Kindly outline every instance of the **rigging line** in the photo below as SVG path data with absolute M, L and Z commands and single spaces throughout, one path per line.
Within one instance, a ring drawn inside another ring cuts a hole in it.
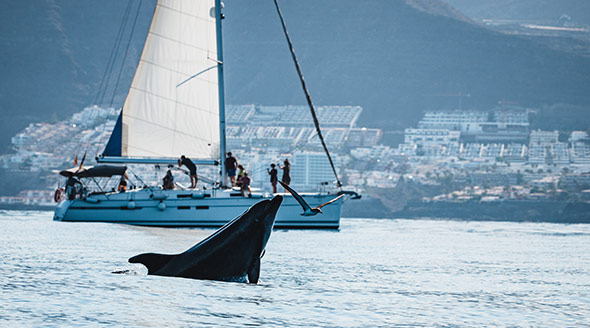
M 130 0 L 122 22 L 122 26 L 115 42 L 114 49 L 113 58 L 111 62 L 110 61 L 110 66 L 107 66 L 108 70 L 108 74 L 105 81 L 106 81 L 101 95 L 99 104 L 102 105 L 104 104 L 104 100 L 106 93 L 117 58 L 119 52 L 121 47 L 121 42 L 129 19 L 129 15 L 131 10 L 132 4 L 134 0 Z
M 106 94 L 107 89 L 116 60 L 117 55 L 119 52 L 124 33 L 129 19 L 129 16 L 134 0 L 130 0 L 123 21 L 122 27 L 118 36 L 118 40 L 116 42 L 116 49 L 113 54 L 113 58 L 108 74 L 101 99 L 101 104 L 104 104 L 104 98 Z M 141 0 L 140 0 L 137 11 L 133 26 L 131 30 L 125 54 L 121 61 L 121 69 L 118 76 L 116 84 L 113 91 L 113 97 L 109 106 L 111 108 L 115 93 L 118 85 L 121 72 L 126 56 L 130 43 L 131 36 L 133 35 L 133 31 L 136 23 L 138 13 L 141 6 Z M 99 153 L 99 148 L 103 146 L 104 136 L 101 135 L 99 141 L 96 146 L 95 154 Z M 103 128 L 100 134 L 104 134 L 109 117 L 108 113 L 107 115 L 106 121 L 103 125 Z
M 114 64 L 115 55 L 119 48 L 123 32 L 125 28 L 126 24 L 129 14 L 132 0 L 129 0 L 126 9 L 122 18 L 116 38 L 113 44 L 105 70 L 102 77 L 100 85 L 98 89 L 94 100 L 94 104 L 97 105 L 101 105 L 104 98 L 104 94 L 108 86 L 108 82 L 110 79 L 110 73 Z M 80 139 L 75 155 L 75 165 L 77 165 L 77 157 L 83 144 L 84 144 L 85 153 L 90 146 L 90 138 L 85 142 Z M 90 118 L 96 122 L 97 113 Z M 102 98 L 100 103 L 101 104 L 97 103 L 102 91 Z M 108 72 L 108 78 L 106 77 Z
M 130 8 L 131 4 L 131 0 L 128 0 L 128 2 L 126 10 L 122 20 L 120 24 L 116 39 L 111 50 L 111 51 L 108 62 L 105 68 L 101 82 L 94 101 L 94 104 L 97 104 L 99 96 L 103 87 L 103 85 L 106 89 L 105 81 L 109 68 L 114 57 L 114 54 L 117 48 L 117 45 L 121 36 L 124 24 L 128 15 Z
M 119 71 L 109 106 L 107 107 L 112 108 L 113 103 L 120 80 L 125 61 L 128 51 L 130 47 L 131 41 L 137 21 L 142 3 L 142 0 L 140 0 L 137 8 L 135 17 L 129 35 L 125 52 L 121 61 L 121 65 Z M 95 154 L 99 152 L 99 148 L 103 145 L 103 136 L 101 136 L 100 141 L 96 146 Z M 106 128 L 106 121 L 103 127 L 102 133 L 103 135 Z M 110 78 L 110 72 L 109 74 L 109 80 Z M 113 65 L 114 67 L 114 60 Z M 105 90 L 106 93 L 106 87 Z M 108 122 L 108 116 L 107 119 Z
M 137 9 L 133 24 L 130 32 L 128 41 L 126 49 L 122 59 L 120 68 L 113 93 L 110 103 L 109 107 L 111 107 L 113 103 L 120 80 L 126 57 L 128 53 L 128 51 L 130 47 L 131 41 L 139 14 L 142 3 L 142 0 L 140 0 Z
M 278 13 L 281 23 L 292 57 L 294 63 L 304 92 L 306 97 L 307 102 L 309 106 L 310 110 L 319 138 L 328 158 L 332 169 L 337 181 L 337 188 L 342 186 L 332 159 L 320 129 L 319 122 L 312 102 L 311 97 L 306 85 L 300 66 L 296 57 L 292 43 L 287 30 L 285 22 L 283 17 L 277 0 L 273 0 Z

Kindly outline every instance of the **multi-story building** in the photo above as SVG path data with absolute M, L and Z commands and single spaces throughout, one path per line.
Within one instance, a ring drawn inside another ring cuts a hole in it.
M 481 153 L 480 157 L 491 160 L 495 160 L 500 158 L 502 154 L 504 149 L 504 145 L 502 144 L 493 143 L 491 144 L 487 144 L 482 147 Z
M 443 145 L 456 144 L 459 142 L 460 132 L 446 129 L 405 129 L 404 142 L 408 144 L 420 144 L 424 145 L 431 144 L 441 144 Z
M 530 136 L 529 144 L 532 145 L 537 145 L 550 144 L 557 143 L 558 141 L 559 134 L 557 130 L 553 131 L 552 131 L 533 130 L 535 131 L 531 131 Z
M 382 131 L 380 129 L 360 128 L 351 128 L 348 133 L 346 143 L 347 147 L 353 148 L 362 147 L 371 147 L 376 145 L 380 139 L 382 135 Z
M 485 112 L 475 111 L 467 111 L 456 110 L 452 111 L 440 111 L 436 112 L 430 111 L 426 112 L 423 118 L 418 124 L 418 128 L 433 129 L 446 129 L 460 131 L 462 140 L 470 142 L 490 143 L 525 142 L 528 137 L 529 129 L 528 112 L 524 110 L 498 110 L 489 114 Z
M 567 143 L 563 143 L 559 142 L 554 144 L 553 144 L 550 149 L 550 163 L 548 164 L 562 164 L 560 165 L 568 164 L 570 163 L 570 159 L 569 150 Z
M 314 190 L 321 188 L 322 184 L 329 183 L 330 187 L 335 179 L 333 172 L 328 159 L 325 153 L 317 152 L 298 152 L 294 154 L 292 162 L 291 178 L 292 178 L 291 184 L 296 188 L 302 190 Z M 337 169 L 341 165 L 339 157 L 334 154 L 332 156 Z
M 242 106 L 227 106 L 227 143 L 229 148 L 271 148 L 286 152 L 291 152 L 298 149 L 318 150 L 322 148 L 307 106 L 272 106 L 242 105 Z M 353 128 L 362 110 L 360 106 L 323 106 L 317 108 L 317 115 L 322 128 L 324 139 L 331 149 L 339 149 L 346 144 L 350 146 L 374 146 L 381 135 L 381 131 L 377 129 L 357 129 Z M 353 144 L 349 145 L 351 140 Z
M 582 142 L 577 142 L 572 145 L 571 154 L 571 159 L 573 163 L 578 164 L 590 164 L 590 145 L 587 144 Z
M 482 149 L 483 145 L 478 143 L 466 143 L 468 144 L 463 144 L 460 153 L 460 158 L 467 160 L 471 160 L 476 159 L 481 157 Z
M 511 144 L 505 145 L 504 150 L 502 154 L 502 158 L 507 162 L 514 163 L 522 163 L 526 161 L 527 152 L 528 150 L 526 146 L 522 144 L 513 143 Z
M 588 136 L 587 132 L 583 131 L 572 131 L 570 136 L 568 140 L 568 142 L 572 144 L 580 141 L 587 140 L 588 140 Z
M 468 111 L 454 110 L 452 111 L 429 111 L 425 112 L 424 117 L 418 122 L 418 128 L 423 129 L 443 129 L 460 131 L 464 132 L 477 131 L 481 131 L 481 123 L 488 121 L 488 113 L 477 111 Z

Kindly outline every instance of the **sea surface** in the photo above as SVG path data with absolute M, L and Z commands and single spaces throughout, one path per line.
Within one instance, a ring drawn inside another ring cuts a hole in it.
M 51 212 L 28 212 L 0 211 L 0 327 L 144 326 L 163 327 L 233 326 L 304 327 L 485 326 L 590 326 L 590 225 L 490 222 L 470 222 L 435 220 L 342 219 L 340 231 L 276 230 L 271 236 L 262 262 L 261 277 L 258 285 L 151 276 L 143 266 L 126 262 L 129 257 L 145 252 L 177 253 L 185 250 L 215 230 L 209 229 L 163 229 L 99 223 L 73 223 L 53 222 Z

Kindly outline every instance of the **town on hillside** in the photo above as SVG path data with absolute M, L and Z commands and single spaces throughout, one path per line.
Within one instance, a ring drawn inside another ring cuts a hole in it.
M 536 110 L 502 104 L 488 111 L 460 110 L 426 111 L 417 124 L 402 131 L 386 131 L 356 125 L 362 112 L 361 106 L 321 106 L 317 111 L 323 134 L 344 185 L 363 194 L 369 199 L 379 199 L 386 209 L 393 211 L 401 209 L 410 201 L 432 202 L 457 201 L 551 200 L 590 201 L 590 140 L 586 131 L 543 131 L 531 126 L 529 118 Z M 296 190 L 308 191 L 332 188 L 335 179 L 314 127 L 308 108 L 304 106 L 233 105 L 227 107 L 227 147 L 245 168 L 252 180 L 251 186 L 265 192 L 272 191 L 267 171 L 271 163 L 281 163 L 287 158 L 292 164 L 292 185 Z M 58 171 L 72 167 L 86 155 L 84 166 L 95 164 L 94 157 L 103 151 L 120 110 L 93 106 L 73 115 L 68 121 L 56 123 L 33 123 L 12 138 L 13 153 L 0 156 L 0 166 L 6 176 L 30 176 L 13 193 L 1 195 L 0 205 L 52 206 L 52 195 L 59 183 Z M 148 165 L 130 165 L 129 169 L 146 185 L 159 185 L 166 169 Z M 201 186 L 207 187 L 207 181 L 215 181 L 219 168 L 200 165 L 198 175 L 203 177 Z M 177 182 L 188 184 L 188 176 L 177 171 Z M 404 197 L 394 197 L 392 193 L 396 188 L 404 191 Z M 399 135 L 398 141 L 384 135 Z

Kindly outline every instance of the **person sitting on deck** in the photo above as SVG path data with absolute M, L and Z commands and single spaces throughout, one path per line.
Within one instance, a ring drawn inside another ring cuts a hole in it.
M 238 167 L 237 180 L 235 183 L 236 186 L 241 187 L 241 180 L 243 176 L 244 176 L 246 172 L 243 166 L 241 164 L 236 167 Z
M 67 181 L 66 184 L 66 194 L 69 200 L 74 200 L 79 192 L 81 188 L 82 184 L 79 180 L 72 176 L 70 176 Z
M 117 187 L 117 191 L 120 192 L 125 192 L 127 189 L 127 183 L 125 177 L 126 176 L 121 176 L 121 178 L 118 186 Z
M 165 190 L 169 190 L 174 189 L 174 178 L 171 171 L 169 170 L 168 170 L 165 177 L 163 179 L 163 189 Z
M 241 177 L 239 181 L 241 184 L 241 191 L 243 196 L 246 197 L 251 197 L 251 191 L 250 187 L 251 179 L 249 178 L 248 173 L 244 171 L 244 173 L 242 177 Z

